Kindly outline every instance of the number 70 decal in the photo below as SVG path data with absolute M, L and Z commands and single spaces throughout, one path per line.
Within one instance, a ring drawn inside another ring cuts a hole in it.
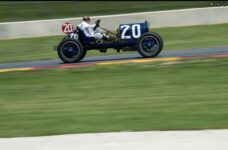
M 124 30 L 122 31 L 121 35 L 121 39 L 131 39 L 131 35 L 133 38 L 139 38 L 141 36 L 141 32 L 140 25 L 139 24 L 135 24 L 131 26 L 129 25 L 123 25 L 119 28 Z M 129 32 L 129 30 L 132 31 L 132 34 L 128 35 L 126 35 L 127 31 Z

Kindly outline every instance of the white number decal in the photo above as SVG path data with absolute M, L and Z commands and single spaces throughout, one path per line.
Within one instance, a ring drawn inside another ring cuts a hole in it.
M 136 24 L 132 26 L 132 36 L 135 38 L 139 38 L 141 35 L 140 25 L 138 24 Z M 137 35 L 136 33 L 137 30 Z
M 78 39 L 78 34 L 72 33 L 70 34 L 70 38 Z
M 120 27 L 122 28 L 120 29 L 124 28 L 122 34 L 121 35 L 121 39 L 130 39 L 132 37 L 128 36 L 125 36 L 127 30 L 128 30 L 130 26 L 128 25 L 124 25 Z
M 64 31 L 65 33 L 70 32 L 74 31 L 73 30 L 73 28 L 72 24 L 64 24 L 65 26 Z
M 135 24 L 131 26 L 132 34 L 133 38 L 139 38 L 141 36 L 141 32 L 140 25 L 139 24 Z M 132 37 L 130 35 L 126 36 L 126 33 L 130 27 L 130 25 L 124 25 L 120 27 L 121 29 L 124 28 L 121 35 L 121 39 L 129 39 Z

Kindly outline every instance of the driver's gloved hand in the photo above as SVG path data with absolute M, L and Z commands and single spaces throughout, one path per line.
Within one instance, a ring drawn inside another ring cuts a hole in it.
M 101 19 L 99 19 L 95 21 L 95 23 L 98 27 L 99 26 L 100 20 Z

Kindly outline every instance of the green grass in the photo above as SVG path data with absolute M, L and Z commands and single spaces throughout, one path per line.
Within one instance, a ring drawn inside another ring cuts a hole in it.
M 157 63 L 131 64 L 93 67 L 77 69 L 63 70 L 51 70 L 20 72 L 0 73 L 0 137 L 30 136 L 49 135 L 73 133 L 99 132 L 122 131 L 130 130 L 135 131 L 160 130 L 224 129 L 228 127 L 228 103 L 227 99 L 228 95 L 227 91 L 228 87 L 228 72 L 227 68 L 228 62 L 228 57 L 221 59 L 205 59 L 200 61 L 196 60 L 178 64 L 172 65 Z
M 160 34 L 164 40 L 164 50 L 175 50 L 196 48 L 213 47 L 225 46 L 228 45 L 227 41 L 228 37 L 228 24 L 216 24 L 218 25 L 213 25 L 191 26 L 181 27 L 161 28 L 151 29 L 151 31 L 154 31 Z M 53 46 L 61 40 L 63 36 L 50 36 L 52 37 L 29 38 L 9 40 L 4 40 L 0 41 L 0 63 L 11 62 L 24 61 L 39 60 L 58 59 L 57 53 L 53 50 Z M 118 53 L 114 50 L 110 50 L 106 53 L 101 53 L 98 51 L 89 51 L 87 56 L 106 55 L 115 54 L 121 54 L 124 52 Z M 138 52 L 133 52 L 136 53 Z
M 11 2 L 8 1 L 4 2 L 0 2 L 0 22 L 20 21 L 31 20 L 46 19 L 50 19 L 70 17 L 80 17 L 86 15 L 94 16 L 97 15 L 102 15 L 117 14 L 126 13 L 141 12 L 147 11 L 170 10 L 175 9 L 192 8 L 205 7 L 209 7 L 209 1 L 177 1 L 179 2 L 173 1 L 115 1 L 91 1 L 86 2 L 80 1 L 48 2 Z

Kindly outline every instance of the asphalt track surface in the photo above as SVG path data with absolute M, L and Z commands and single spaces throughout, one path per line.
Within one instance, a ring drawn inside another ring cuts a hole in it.
M 178 57 L 191 57 L 208 56 L 219 55 L 228 54 L 228 47 L 226 46 L 227 47 L 209 48 L 192 49 L 184 50 L 162 51 L 156 58 Z M 93 62 L 109 62 L 122 60 L 141 59 L 145 59 L 141 57 L 141 55 L 136 52 L 135 54 L 127 54 L 111 55 L 102 56 L 86 57 L 80 62 L 76 64 L 85 64 Z M 60 59 L 57 59 L 55 60 L 36 61 L 26 62 L 6 63 L 0 64 L 0 69 L 20 68 L 27 67 L 33 67 L 52 66 L 56 66 L 64 64 Z M 56 57 L 58 58 L 57 54 L 56 52 Z

